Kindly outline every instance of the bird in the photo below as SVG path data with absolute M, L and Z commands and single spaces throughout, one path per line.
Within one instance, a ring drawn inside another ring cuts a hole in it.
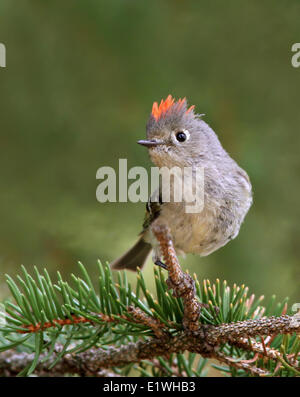
M 153 103 L 152 110 L 146 125 L 146 140 L 139 140 L 137 143 L 147 148 L 152 162 L 160 169 L 164 167 L 170 169 L 174 167 L 181 170 L 187 167 L 203 169 L 203 175 L 197 178 L 195 183 L 203 186 L 203 209 L 197 213 L 186 213 L 186 202 L 164 201 L 161 194 L 161 185 L 154 194 L 157 199 L 153 201 L 153 194 L 149 199 L 146 205 L 146 212 L 142 230 L 136 243 L 123 255 L 111 263 L 112 269 L 118 270 L 125 269 L 136 271 L 144 265 L 151 252 L 153 253 L 153 262 L 164 267 L 158 243 L 155 238 L 151 229 L 153 222 L 157 220 L 168 227 L 172 237 L 172 241 L 177 255 L 184 255 L 189 253 L 206 256 L 219 249 L 237 236 L 240 230 L 241 225 L 253 201 L 252 186 L 248 175 L 230 156 L 222 146 L 215 132 L 203 119 L 203 114 L 196 114 L 194 105 L 189 107 L 186 98 L 176 100 L 169 94 L 166 99 Z

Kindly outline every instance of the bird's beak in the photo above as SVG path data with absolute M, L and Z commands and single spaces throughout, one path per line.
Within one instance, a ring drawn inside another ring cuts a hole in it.
M 163 144 L 165 142 L 158 140 L 140 140 L 136 142 L 139 144 L 145 146 L 149 148 Z

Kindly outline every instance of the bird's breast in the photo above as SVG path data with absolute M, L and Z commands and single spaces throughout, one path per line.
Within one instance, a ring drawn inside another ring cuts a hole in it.
M 244 217 L 248 209 L 246 204 L 244 208 L 231 205 L 216 200 L 212 200 L 204 205 L 202 211 L 198 213 L 186 213 L 186 207 L 185 203 L 165 203 L 162 208 L 160 215 L 160 221 L 169 226 L 172 236 L 175 248 L 179 254 L 182 252 L 199 254 L 203 256 L 207 255 L 221 247 L 237 236 Z

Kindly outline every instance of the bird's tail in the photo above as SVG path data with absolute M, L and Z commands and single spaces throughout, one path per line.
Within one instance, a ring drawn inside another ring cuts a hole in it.
M 128 269 L 132 271 L 136 271 L 138 267 L 142 268 L 146 261 L 152 249 L 151 245 L 143 240 L 141 236 L 134 246 L 126 252 L 119 258 L 114 261 L 110 264 L 111 268 L 115 270 Z

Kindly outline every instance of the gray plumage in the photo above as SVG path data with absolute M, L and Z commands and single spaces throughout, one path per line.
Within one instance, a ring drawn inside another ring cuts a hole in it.
M 170 229 L 174 246 L 178 254 L 192 253 L 204 256 L 209 254 L 221 247 L 238 235 L 241 224 L 252 203 L 252 192 L 250 180 L 246 172 L 242 170 L 223 148 L 217 136 L 211 128 L 202 120 L 200 115 L 195 114 L 193 109 L 187 109 L 186 99 L 175 102 L 170 96 L 161 104 L 158 112 L 153 111 L 147 123 L 147 141 L 139 141 L 143 145 L 148 146 L 151 160 L 158 167 L 204 167 L 204 208 L 200 213 L 186 213 L 186 202 L 178 202 L 149 203 L 143 230 L 137 244 L 123 256 L 112 263 L 112 267 L 116 269 L 127 268 L 135 271 L 137 266 L 142 267 L 153 247 L 154 249 L 154 259 L 160 259 L 160 254 L 157 243 L 152 234 L 150 225 L 153 220 L 158 218 L 161 223 L 167 225 Z M 179 142 L 176 137 L 179 132 L 183 132 L 187 138 L 184 142 Z M 200 179 L 197 183 L 203 183 Z

